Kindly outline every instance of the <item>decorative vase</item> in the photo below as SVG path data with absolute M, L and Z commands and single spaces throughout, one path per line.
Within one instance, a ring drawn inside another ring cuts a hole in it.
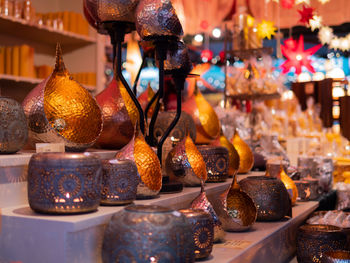
M 214 227 L 214 243 L 224 241 L 225 235 L 225 233 L 222 227 L 222 224 L 214 209 L 212 205 L 208 199 L 205 192 L 203 183 L 202 181 L 201 187 L 201 191 L 199 195 L 191 202 L 191 208 L 194 209 L 199 209 L 203 210 L 209 214 L 210 214 L 213 219 Z
M 20 104 L 16 101 L 10 98 L 0 96 L 0 154 L 5 154 L 14 153 L 20 150 L 24 146 L 26 142 L 28 137 L 28 133 L 27 120 L 23 110 Z
M 148 40 L 152 39 L 156 37 L 164 37 L 162 36 L 177 38 L 183 34 L 182 26 L 178 18 L 170 0 L 140 0 L 140 1 L 136 9 L 136 29 L 142 40 Z
M 148 198 L 152 198 L 157 196 L 162 186 L 162 175 L 160 163 L 158 158 L 154 151 L 150 147 L 146 142 L 140 130 L 138 125 L 135 130 L 135 133 L 133 138 L 124 148 L 117 152 L 116 158 L 120 160 L 127 159 L 135 162 L 140 179 L 141 179 L 137 189 L 137 198 L 141 199 Z
M 208 145 L 201 145 L 197 147 L 199 151 L 203 157 L 208 177 L 206 182 L 224 182 L 228 178 L 229 160 L 229 155 L 228 151 L 225 147 Z
M 153 97 L 154 97 L 155 93 L 151 87 L 150 83 L 148 83 L 147 88 L 147 89 L 138 96 L 138 100 L 144 112 L 146 113 L 145 111 L 149 102 L 150 102 Z M 151 118 L 153 114 L 156 104 L 156 99 L 149 108 L 147 117 Z M 157 119 L 159 118 L 161 113 L 159 113 L 159 115 Z
M 181 263 L 194 262 L 195 258 L 191 226 L 185 216 L 178 212 L 165 207 L 144 205 L 132 205 L 125 208 L 121 211 L 113 215 L 105 231 L 102 249 L 102 258 L 104 263 L 125 262 L 168 262 Z
M 187 186 L 195 186 L 200 185 L 202 180 L 205 181 L 207 180 L 207 176 L 206 165 L 203 158 L 201 154 L 188 134 L 184 139 L 177 144 L 169 153 L 166 159 L 166 172 L 169 176 L 171 180 L 175 180 L 180 182 Z
M 257 221 L 277 221 L 282 219 L 286 216 L 292 217 L 291 201 L 288 193 L 283 183 L 279 179 L 263 176 L 250 176 L 238 182 L 243 192 L 245 192 L 251 197 L 255 204 L 258 210 L 257 217 Z
M 191 225 L 192 229 L 192 234 L 194 242 L 195 250 L 195 259 L 203 259 L 208 257 L 211 253 L 213 247 L 214 233 L 214 223 L 212 218 L 209 214 L 204 211 L 200 209 L 183 209 L 178 211 L 185 215 Z
M 210 144 L 212 145 L 225 147 L 228 151 L 229 157 L 229 165 L 228 176 L 231 177 L 232 177 L 238 172 L 239 168 L 240 161 L 239 156 L 237 151 L 233 145 L 225 136 L 221 130 L 221 133 L 219 137 L 214 141 Z
M 185 138 L 188 132 L 192 140 L 195 141 L 196 139 L 196 127 L 194 122 L 191 116 L 182 110 L 180 118 L 176 125 L 168 137 L 175 141 L 180 141 Z M 176 111 L 168 111 L 164 112 L 160 112 L 157 118 L 154 129 L 154 138 L 161 138 L 165 132 L 176 115 Z
M 74 81 L 65 67 L 62 58 L 61 49 L 59 44 L 57 44 L 56 53 L 56 64 L 53 73 L 46 79 L 35 87 L 27 96 L 23 102 L 23 107 L 28 120 L 29 132 L 29 140 L 33 148 L 36 143 L 54 143 L 61 142 L 65 144 L 66 151 L 83 151 L 94 144 L 101 132 L 103 123 L 101 110 L 95 100 L 86 89 L 81 86 L 78 82 Z
M 137 189 L 140 180 L 135 163 L 129 160 L 122 160 L 112 159 L 102 161 L 103 170 L 102 177 L 101 204 L 108 205 L 123 205 L 132 203 L 136 199 Z
M 28 199 L 30 207 L 36 212 L 58 214 L 71 214 L 95 211 L 100 203 L 101 197 L 101 182 L 102 166 L 98 156 L 88 153 L 37 153 L 31 157 L 28 168 Z
M 136 122 L 139 118 L 139 113 L 136 106 L 125 88 L 120 81 L 113 79 L 106 89 L 104 90 L 96 96 L 96 100 L 102 110 L 103 120 L 103 129 L 99 138 L 97 141 L 97 146 L 107 149 L 120 149 L 130 142 L 133 136 Z
M 307 263 L 320 262 L 323 253 L 334 250 L 344 250 L 346 247 L 346 243 L 347 241 L 346 236 L 342 229 L 338 227 L 329 225 L 303 225 L 298 229 L 297 240 L 297 258 L 298 262 Z
M 183 111 L 187 112 L 193 119 L 196 125 L 197 135 L 195 143 L 198 144 L 208 144 L 219 136 L 220 132 L 220 122 L 217 115 L 214 110 L 212 106 L 208 103 L 199 90 L 196 88 L 192 96 L 183 103 Z
M 269 161 L 267 165 L 266 176 L 270 176 L 274 178 L 276 178 L 282 181 L 286 188 L 290 196 L 293 205 L 295 204 L 298 196 L 298 190 L 295 183 L 294 182 L 285 172 L 281 163 L 269 163 Z M 277 170 L 278 168 L 278 172 L 276 172 Z
M 107 22 L 111 21 L 130 22 L 134 22 L 134 13 L 139 0 L 131 0 L 127 1 L 123 0 L 84 0 L 84 5 L 87 11 L 91 18 L 93 18 L 96 23 Z
M 222 224 L 223 229 L 226 231 L 236 232 L 239 231 L 245 231 L 251 228 L 251 226 L 255 223 L 257 216 L 257 208 L 251 197 L 240 189 L 240 187 L 237 182 L 236 174 L 233 179 L 230 187 L 225 191 L 216 199 L 214 204 L 214 208 Z
M 350 263 L 350 251 L 342 250 L 333 250 L 331 251 L 323 252 L 321 258 L 321 262 L 324 263 Z
M 248 173 L 252 168 L 254 164 L 254 157 L 251 149 L 248 145 L 248 144 L 243 141 L 236 130 L 233 137 L 232 136 L 231 142 L 238 153 L 240 161 L 238 174 L 239 173 Z

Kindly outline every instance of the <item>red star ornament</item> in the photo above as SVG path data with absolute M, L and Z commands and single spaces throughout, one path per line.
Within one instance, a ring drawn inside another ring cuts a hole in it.
M 308 6 L 303 5 L 303 9 L 302 10 L 298 10 L 299 13 L 301 17 L 299 21 L 302 23 L 308 24 L 310 19 L 312 19 L 314 15 L 313 13 L 315 9 L 311 7 L 306 7 Z
M 304 50 L 304 39 L 303 35 L 300 35 L 298 42 L 290 38 L 284 41 L 284 45 L 281 45 L 281 49 L 282 53 L 287 59 L 281 66 L 283 70 L 283 75 L 290 71 L 291 68 L 295 67 L 295 73 L 299 75 L 302 70 L 302 66 L 306 67 L 310 72 L 315 73 L 315 70 L 311 64 L 312 61 L 309 57 L 318 51 L 322 46 L 321 44 L 315 46 L 309 49 Z

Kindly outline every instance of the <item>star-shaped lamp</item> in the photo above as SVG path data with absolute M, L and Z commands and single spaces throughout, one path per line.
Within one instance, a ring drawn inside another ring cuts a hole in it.
M 266 38 L 271 39 L 271 36 L 275 35 L 275 31 L 278 29 L 273 25 L 275 24 L 271 21 L 262 20 L 262 22 L 257 25 L 257 31 L 259 38 L 261 38 L 262 39 L 266 37 Z
M 295 4 L 297 5 L 302 4 L 306 4 L 310 5 L 310 0 L 296 0 Z
M 320 28 L 322 25 L 322 17 L 320 16 L 314 15 L 312 19 L 309 20 L 309 24 L 311 28 L 312 31 L 316 31 L 315 30 Z
M 301 17 L 299 21 L 302 23 L 309 24 L 309 20 L 313 18 L 314 16 L 313 12 L 314 12 L 315 9 L 311 7 L 306 7 L 308 6 L 303 5 L 302 10 L 298 10 L 299 13 Z
M 302 66 L 306 67 L 310 72 L 315 73 L 315 71 L 311 64 L 311 60 L 309 57 L 315 53 L 320 49 L 322 45 L 320 44 L 304 51 L 304 39 L 302 35 L 299 38 L 298 42 L 292 39 L 287 39 L 281 47 L 282 54 L 286 57 L 286 61 L 281 65 L 284 74 L 290 71 L 291 68 L 295 67 L 295 73 L 299 75 L 302 70 Z

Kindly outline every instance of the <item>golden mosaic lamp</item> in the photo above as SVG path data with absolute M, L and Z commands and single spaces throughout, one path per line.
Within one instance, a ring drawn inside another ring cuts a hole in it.
M 83 151 L 87 148 L 92 146 L 98 138 L 102 129 L 102 113 L 97 103 L 90 93 L 71 77 L 63 62 L 61 49 L 59 44 L 57 44 L 56 53 L 56 64 L 54 70 L 50 76 L 39 84 L 28 94 L 23 103 L 23 107 L 28 120 L 29 132 L 29 142 L 34 147 L 36 143 L 49 143 L 60 142 L 64 143 L 67 151 Z
M 135 162 L 137 167 L 138 173 L 141 179 L 137 189 L 137 198 L 143 199 L 146 198 L 152 198 L 157 196 L 162 186 L 162 175 L 160 163 L 158 158 L 156 154 L 146 142 L 137 124 L 136 127 L 135 134 L 132 140 L 122 149 L 116 154 L 116 158 L 121 160 L 126 158 Z
M 257 209 L 255 204 L 251 197 L 246 193 L 240 189 L 236 179 L 236 174 L 235 174 L 231 185 L 229 189 L 221 194 L 218 199 L 217 197 L 213 204 L 216 212 L 222 224 L 223 229 L 226 231 L 245 231 L 251 228 L 251 226 L 255 223 L 257 216 Z
M 237 151 L 233 145 L 226 137 L 221 130 L 220 136 L 217 139 L 211 143 L 212 145 L 225 147 L 228 150 L 229 154 L 229 177 L 233 177 L 233 175 L 237 173 L 239 169 L 240 160 L 239 155 Z
M 193 142 L 189 134 L 174 147 L 169 153 L 166 160 L 166 171 L 170 178 L 177 181 L 181 182 L 187 186 L 195 186 L 201 184 L 201 180 L 206 181 L 207 177 L 206 165 L 203 158 L 201 154 Z
M 204 97 L 198 89 L 197 87 L 192 97 L 187 100 L 183 103 L 183 110 L 192 116 L 196 124 L 197 134 L 195 144 L 207 144 L 218 137 L 220 133 L 220 122 L 216 113 L 213 108 L 210 104 Z
M 102 111 L 103 117 L 103 130 L 97 142 L 97 145 L 102 148 L 111 149 L 120 149 L 126 145 L 133 137 L 135 124 L 139 117 L 139 113 L 135 104 L 132 100 L 126 89 L 119 80 L 113 79 L 106 89 L 96 96 L 96 99 Z
M 236 130 L 234 135 L 231 140 L 231 142 L 238 153 L 240 161 L 238 173 L 247 173 L 252 169 L 254 162 L 254 158 L 253 153 L 251 149 L 248 144 L 241 139 L 237 131 L 238 130 Z

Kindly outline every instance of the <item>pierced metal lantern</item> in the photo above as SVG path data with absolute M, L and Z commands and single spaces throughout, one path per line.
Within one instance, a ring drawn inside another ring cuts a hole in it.
M 20 150 L 24 146 L 26 142 L 28 137 L 28 133 L 27 120 L 23 110 L 20 104 L 16 101 L 10 98 L 0 96 L 0 154 L 14 153 Z
M 211 253 L 213 247 L 214 233 L 214 223 L 212 217 L 208 213 L 203 210 L 199 209 L 183 209 L 178 211 L 184 214 L 190 223 L 192 227 L 192 232 L 195 248 L 195 255 L 196 259 L 203 259 L 208 257 Z
M 102 249 L 102 258 L 104 263 L 125 262 L 172 262 L 181 263 L 194 262 L 195 258 L 191 225 L 183 214 L 165 207 L 145 205 L 131 205 L 114 214 L 105 231 Z
M 137 187 L 140 181 L 136 166 L 134 162 L 130 160 L 122 160 L 113 159 L 109 160 L 102 160 L 103 170 L 102 180 L 101 199 L 101 204 L 106 205 L 123 205 L 132 203 L 136 198 L 137 191 Z
M 30 207 L 35 211 L 41 213 L 64 214 L 71 214 L 95 211 L 100 204 L 101 196 L 101 181 L 102 167 L 100 159 L 95 155 L 88 153 L 37 153 L 31 157 L 28 168 L 28 199 Z

